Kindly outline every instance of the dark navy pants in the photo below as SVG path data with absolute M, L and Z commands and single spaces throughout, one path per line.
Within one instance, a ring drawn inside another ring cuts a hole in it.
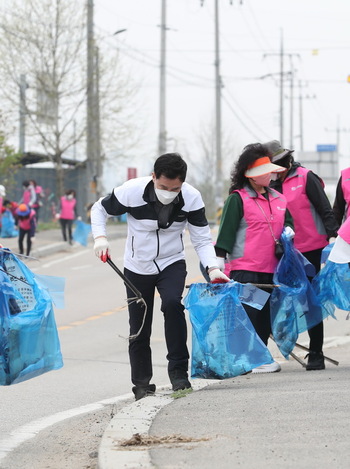
M 147 312 L 144 326 L 137 338 L 129 340 L 129 355 L 131 367 L 131 379 L 133 384 L 138 386 L 149 384 L 153 374 L 150 341 L 152 325 L 155 289 L 159 292 L 161 300 L 161 310 L 164 316 L 165 337 L 167 349 L 168 372 L 178 369 L 187 371 L 189 355 L 187 347 L 187 328 L 182 297 L 187 273 L 185 261 L 178 261 L 168 266 L 161 272 L 155 275 L 143 275 L 137 274 L 124 268 L 124 274 L 140 292 L 147 305 Z M 141 326 L 145 309 L 138 303 L 134 302 L 129 305 L 129 313 L 130 335 L 136 334 Z M 127 286 L 127 297 L 131 298 L 135 296 Z

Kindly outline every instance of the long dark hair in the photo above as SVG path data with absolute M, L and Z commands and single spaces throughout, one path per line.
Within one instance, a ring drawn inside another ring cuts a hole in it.
M 242 189 L 247 183 L 248 179 L 245 175 L 245 172 L 250 165 L 255 161 L 260 158 L 268 155 L 267 148 L 263 144 L 257 143 L 253 143 L 245 146 L 238 160 L 235 164 L 231 172 L 231 185 L 229 191 L 229 195 L 234 190 L 238 189 Z

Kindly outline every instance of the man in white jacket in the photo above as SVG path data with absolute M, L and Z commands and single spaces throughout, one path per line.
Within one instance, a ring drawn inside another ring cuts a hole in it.
M 186 268 L 183 238 L 186 226 L 189 232 L 192 243 L 203 266 L 205 266 L 211 281 L 215 283 L 230 281 L 218 268 L 217 261 L 203 202 L 199 191 L 185 182 L 187 165 L 179 154 L 169 153 L 161 156 L 156 160 L 152 176 L 133 179 L 114 189 L 112 193 L 96 202 L 91 209 L 91 222 L 95 254 L 105 263 L 110 255 L 110 248 L 106 233 L 106 219 L 127 213 L 128 232 L 124 256 L 124 274 L 142 295 L 147 305 L 147 313 L 142 327 L 143 311 L 141 304 L 136 302 L 129 303 L 130 336 L 136 335 L 129 343 L 129 353 L 131 368 L 132 389 L 137 400 L 154 393 L 156 388 L 150 381 L 153 375 L 150 344 L 155 288 L 159 292 L 161 300 L 161 309 L 164 315 L 169 377 L 174 391 L 191 387 L 188 377 L 188 367 L 187 330 L 182 295 L 185 286 Z M 127 288 L 128 299 L 134 297 L 134 293 Z

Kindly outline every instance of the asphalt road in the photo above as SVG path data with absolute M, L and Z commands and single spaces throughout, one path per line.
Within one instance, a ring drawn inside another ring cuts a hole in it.
M 114 271 L 106 264 L 101 263 L 93 254 L 91 246 L 87 248 L 80 248 L 46 257 L 39 262 L 29 261 L 28 265 L 35 273 L 66 277 L 65 308 L 55 311 L 64 363 L 64 368 L 15 385 L 0 388 L 1 415 L 0 432 L 0 468 L 11 469 L 29 467 L 33 460 L 35 469 L 48 468 L 58 469 L 65 468 L 96 467 L 96 456 L 101 436 L 111 417 L 124 402 L 116 402 L 119 396 L 126 396 L 126 402 L 132 402 L 130 372 L 127 349 L 128 320 L 123 283 Z M 159 310 L 155 315 L 152 342 L 155 381 L 160 385 L 168 384 L 162 316 Z M 201 279 L 196 254 L 189 248 L 189 278 Z M 120 239 L 111 241 L 113 259 L 121 268 L 124 241 Z

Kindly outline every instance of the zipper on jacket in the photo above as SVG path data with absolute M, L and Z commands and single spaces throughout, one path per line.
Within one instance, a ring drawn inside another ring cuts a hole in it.
M 132 252 L 132 256 L 133 258 L 135 253 L 134 248 L 134 236 L 132 236 L 132 241 L 131 246 Z
M 161 272 L 161 271 L 156 261 L 157 258 L 159 254 L 159 227 L 156 231 L 157 243 L 157 252 L 155 258 L 154 260 L 153 258 L 153 261 L 159 273 Z

